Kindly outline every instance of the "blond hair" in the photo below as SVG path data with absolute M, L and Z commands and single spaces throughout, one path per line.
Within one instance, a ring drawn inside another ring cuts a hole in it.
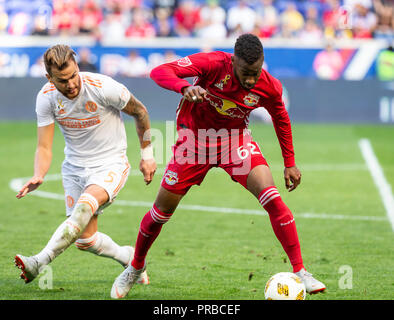
M 68 66 L 70 61 L 76 62 L 74 56 L 77 54 L 67 45 L 60 45 L 60 44 L 52 47 L 47 50 L 44 55 L 44 62 L 47 73 L 51 76 L 51 68 L 55 66 L 58 70 L 62 70 Z

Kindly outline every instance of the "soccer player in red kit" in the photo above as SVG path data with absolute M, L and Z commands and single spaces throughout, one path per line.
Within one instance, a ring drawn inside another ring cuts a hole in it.
M 176 61 L 159 66 L 152 70 L 151 77 L 157 84 L 166 89 L 174 91 L 183 95 L 177 110 L 177 123 L 178 139 L 173 148 L 173 157 L 168 164 L 156 199 L 152 208 L 142 219 L 135 247 L 135 254 L 130 266 L 116 278 L 111 291 L 111 297 L 120 298 L 125 297 L 146 267 L 145 259 L 149 249 L 159 234 L 164 223 L 169 220 L 182 198 L 193 185 L 200 184 L 211 167 L 222 167 L 231 177 L 254 195 L 268 213 L 273 230 L 287 255 L 295 273 L 302 279 L 309 294 L 325 290 L 325 285 L 313 277 L 304 267 L 294 217 L 282 199 L 274 183 L 270 169 L 258 145 L 253 139 L 248 129 L 249 115 L 252 110 L 259 107 L 265 107 L 271 116 L 280 145 L 284 162 L 284 176 L 286 187 L 291 192 L 301 183 L 301 174 L 295 163 L 290 120 L 282 99 L 282 84 L 262 68 L 264 60 L 263 48 L 259 38 L 250 34 L 243 34 L 236 40 L 233 54 L 218 51 L 209 53 L 196 53 Z M 192 85 L 183 78 L 196 77 Z

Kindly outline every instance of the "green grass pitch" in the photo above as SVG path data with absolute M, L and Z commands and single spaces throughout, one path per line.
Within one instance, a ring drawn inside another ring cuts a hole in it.
M 301 185 L 292 193 L 286 191 L 283 178 L 283 163 L 277 139 L 271 125 L 253 124 L 251 129 L 271 167 L 278 190 L 295 216 L 305 265 L 311 273 L 327 285 L 326 293 L 306 296 L 308 300 L 394 300 L 394 233 L 378 190 L 364 161 L 358 143 L 361 138 L 369 139 L 389 184 L 394 187 L 394 126 L 293 124 L 293 131 L 297 165 L 303 173 Z M 136 285 L 126 298 L 132 300 L 216 300 L 264 300 L 264 285 L 271 275 L 283 271 L 291 271 L 291 267 L 279 243 L 274 235 L 268 218 L 254 197 L 219 169 L 212 169 L 200 187 L 193 187 L 183 200 L 180 207 L 163 229 L 148 255 L 148 268 L 151 284 L 147 286 Z M 34 255 L 41 250 L 57 227 L 65 218 L 64 201 L 31 195 L 18 201 L 9 183 L 14 179 L 32 176 L 36 136 L 35 122 L 2 123 L 0 125 L 0 184 L 1 188 L 0 253 L 0 300 L 38 299 L 43 300 L 110 299 L 111 284 L 122 269 L 115 261 L 79 251 L 73 245 L 50 265 L 52 274 L 52 288 L 46 288 L 42 276 L 27 285 L 19 278 L 19 270 L 13 266 L 14 254 Z M 129 145 L 128 154 L 133 170 L 124 188 L 113 205 L 99 218 L 99 230 L 109 235 L 121 245 L 134 244 L 141 218 L 149 209 L 156 196 L 165 163 L 159 163 L 160 169 L 151 185 L 144 186 L 142 175 L 138 173 L 139 150 L 133 121 L 126 121 Z M 64 144 L 60 131 L 56 129 L 50 178 L 60 173 Z M 62 197 L 61 180 L 49 179 L 38 189 Z M 153 127 L 161 130 L 165 138 L 164 123 L 154 123 Z

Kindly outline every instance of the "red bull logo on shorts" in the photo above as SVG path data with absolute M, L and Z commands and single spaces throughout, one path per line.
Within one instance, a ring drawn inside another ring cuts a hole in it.
M 167 170 L 167 171 L 164 177 L 165 181 L 168 185 L 173 185 L 177 183 L 178 181 L 178 175 L 177 173 L 170 170 Z

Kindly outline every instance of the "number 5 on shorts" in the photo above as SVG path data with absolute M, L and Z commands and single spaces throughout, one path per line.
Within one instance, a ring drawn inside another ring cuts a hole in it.
M 111 170 L 108 174 L 107 178 L 103 181 L 107 183 L 111 183 L 113 182 L 116 175 L 116 173 L 112 171 Z

